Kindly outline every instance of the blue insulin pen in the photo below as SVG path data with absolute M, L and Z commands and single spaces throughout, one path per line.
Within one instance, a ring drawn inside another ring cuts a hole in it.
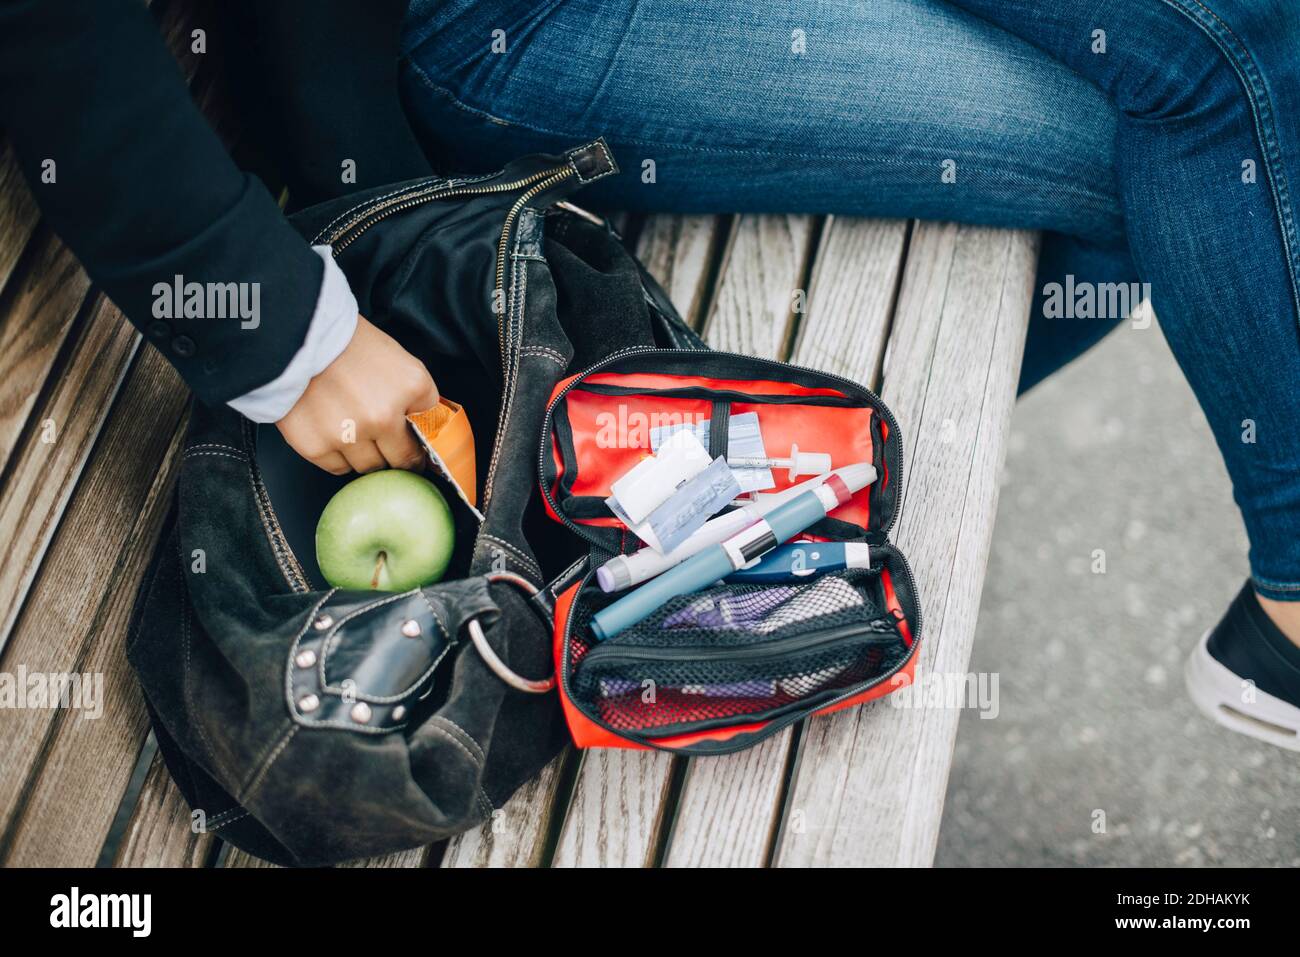
M 710 546 L 622 597 L 593 616 L 590 626 L 594 636 L 601 640 L 612 638 L 646 618 L 671 598 L 698 591 L 742 568 L 823 518 L 830 511 L 848 502 L 854 494 L 873 480 L 875 470 L 868 463 L 845 468 L 839 475 L 832 475 L 821 485 L 776 508 L 761 520 L 719 544 Z
M 867 543 L 853 542 L 819 542 L 801 541 L 782 546 L 769 552 L 755 565 L 742 568 L 727 576 L 726 581 L 731 583 L 766 584 L 795 581 L 823 573 L 855 568 L 869 568 L 871 563 L 871 548 Z

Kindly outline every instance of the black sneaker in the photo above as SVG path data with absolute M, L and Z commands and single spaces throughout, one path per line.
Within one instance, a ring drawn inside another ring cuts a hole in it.
M 1276 627 L 1259 603 L 1248 581 L 1216 627 L 1204 634 L 1184 666 L 1185 681 L 1192 700 L 1208 716 L 1229 729 L 1291 750 L 1300 751 L 1300 650 Z

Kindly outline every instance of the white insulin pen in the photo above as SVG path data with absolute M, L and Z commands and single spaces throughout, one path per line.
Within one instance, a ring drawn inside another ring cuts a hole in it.
M 842 467 L 806 480 L 777 493 L 758 493 L 754 501 L 741 503 L 735 510 L 712 519 L 675 548 L 664 554 L 648 546 L 630 555 L 614 556 L 597 569 L 596 579 L 603 592 L 612 593 L 640 584 L 678 564 L 709 546 L 720 543 L 756 522 L 779 506 L 822 484 L 833 474 L 843 479 L 849 474 L 856 480 L 861 480 L 863 464 Z M 871 471 L 863 485 L 875 482 L 876 474 L 873 466 L 865 465 Z
M 798 495 L 775 508 L 757 522 L 722 542 L 711 545 L 655 578 L 619 598 L 593 615 L 590 624 L 591 635 L 598 640 L 612 639 L 652 614 L 670 599 L 698 591 L 753 562 L 818 521 L 834 509 L 849 502 L 853 494 L 868 484 L 876 475 L 871 465 L 863 463 L 843 468 L 842 475 L 832 474 L 821 484 Z

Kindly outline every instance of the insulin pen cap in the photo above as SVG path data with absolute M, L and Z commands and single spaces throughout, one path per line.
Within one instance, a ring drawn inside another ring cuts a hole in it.
M 596 573 L 597 582 L 603 592 L 610 593 L 624 589 L 631 584 L 631 576 L 628 570 L 624 556 L 619 555 L 612 558 L 597 568 Z
M 837 475 L 847 488 L 850 494 L 855 493 L 875 481 L 876 473 L 875 467 L 868 463 L 858 463 L 836 470 L 832 474 Z

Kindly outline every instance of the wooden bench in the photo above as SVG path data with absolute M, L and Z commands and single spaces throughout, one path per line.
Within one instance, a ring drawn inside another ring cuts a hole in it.
M 0 672 L 102 672 L 107 703 L 98 721 L 58 709 L 0 710 L 0 865 L 255 866 L 262 863 L 208 835 L 191 833 L 189 814 L 149 735 L 142 696 L 123 654 L 124 631 L 141 575 L 169 505 L 188 402 L 180 379 L 90 283 L 73 258 L 42 224 L 8 150 L 0 146 L 0 538 L 7 550 L 0 571 Z M 966 672 L 998 495 L 998 482 L 1031 300 L 1037 244 L 1035 235 L 936 223 L 802 216 L 657 216 L 621 219 L 629 241 L 712 347 L 790 360 L 847 375 L 878 390 L 900 420 L 906 447 L 905 504 L 893 537 L 913 563 L 926 616 L 918 674 Z M 568 750 L 478 830 L 438 845 L 360 863 L 366 866 L 676 866 L 929 865 L 934 854 L 958 718 L 956 709 L 893 708 L 888 699 L 790 728 L 747 752 L 719 758 L 685 759 L 657 752 Z M 218 117 L 216 86 L 193 57 L 181 56 L 200 102 Z M 168 9 L 160 19 L 178 51 L 189 42 L 185 17 Z

